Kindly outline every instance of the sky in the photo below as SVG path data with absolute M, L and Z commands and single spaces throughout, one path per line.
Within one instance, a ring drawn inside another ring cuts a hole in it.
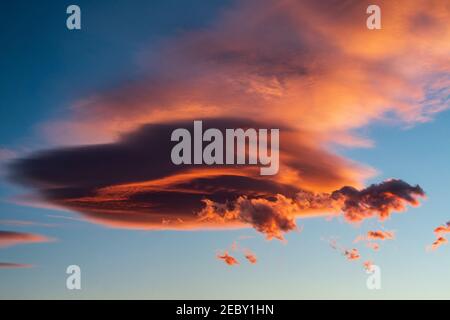
M 449 231 L 448 189 L 450 154 L 446 138 L 450 132 L 449 94 L 450 90 L 450 7 L 446 1 L 375 1 L 381 9 L 382 30 L 367 30 L 367 1 L 175 1 L 76 1 L 81 10 L 81 30 L 66 29 L 66 7 L 75 3 L 63 1 L 17 1 L 4 5 L 0 15 L 0 37 L 4 47 L 0 54 L 0 180 L 0 299 L 450 299 L 450 247 L 445 243 Z M 280 171 L 274 176 L 260 176 L 253 166 L 176 166 L 170 162 L 170 132 L 176 128 L 191 128 L 194 120 L 202 120 L 208 128 L 280 128 Z M 70 265 L 80 265 L 82 290 L 66 289 L 66 269 Z M 381 290 L 369 290 L 366 284 L 372 264 L 381 270 Z

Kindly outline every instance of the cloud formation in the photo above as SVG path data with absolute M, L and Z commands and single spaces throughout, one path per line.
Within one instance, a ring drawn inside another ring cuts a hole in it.
M 367 235 L 367 239 L 370 240 L 390 240 L 394 239 L 394 232 L 390 231 L 377 230 L 375 231 L 368 231 Z
M 448 243 L 448 240 L 444 237 L 441 236 L 437 238 L 431 245 L 431 249 L 434 250 L 435 250 L 440 247 L 440 246 Z
M 348 260 L 356 260 L 360 259 L 361 256 L 360 255 L 358 249 L 354 248 L 353 249 L 347 250 L 344 251 L 344 254 Z
M 0 231 L 0 247 L 8 247 L 17 245 L 21 244 L 38 243 L 54 241 L 52 239 L 42 235 L 30 233 L 17 232 L 9 231 Z
M 257 263 L 257 259 L 256 255 L 252 252 L 248 250 L 247 249 L 245 253 L 245 257 L 251 264 L 255 264 Z
M 10 226 L 23 227 L 35 226 L 42 227 L 54 227 L 57 225 L 55 224 L 43 223 L 39 222 L 24 220 L 11 220 L 3 219 L 5 220 L 0 220 L 0 225 Z
M 15 263 L 5 262 L 0 262 L 0 269 L 15 269 L 28 268 L 32 268 L 33 266 L 34 265 L 26 264 Z
M 239 262 L 233 256 L 229 255 L 227 251 L 226 250 L 223 254 L 219 254 L 218 253 L 217 258 L 223 260 L 227 265 L 231 265 L 230 266 L 239 264 Z
M 369 241 L 367 242 L 379 240 L 385 241 L 383 240 L 393 240 L 396 234 L 392 231 L 376 230 L 371 230 L 366 233 L 366 235 L 361 235 L 356 238 L 354 242 L 365 241 Z
M 428 247 L 432 250 L 435 250 L 441 246 L 448 243 L 447 237 L 443 236 L 447 233 L 450 233 L 450 222 L 447 222 L 446 224 L 439 226 L 438 227 L 434 229 L 434 234 L 435 232 L 436 240 Z
M 364 137 L 357 136 L 354 130 L 365 126 L 373 121 L 392 120 L 408 125 L 429 120 L 434 114 L 448 108 L 450 33 L 448 23 L 450 11 L 445 1 L 414 0 L 402 5 L 386 0 L 376 2 L 382 8 L 383 30 L 374 32 L 366 28 L 366 9 L 371 1 L 341 2 L 337 1 L 291 0 L 248 0 L 237 2 L 218 16 L 208 28 L 186 32 L 163 43 L 144 63 L 151 70 L 146 78 L 117 84 L 114 88 L 83 98 L 72 106 L 70 117 L 46 124 L 45 129 L 49 136 L 70 144 L 100 143 L 111 142 L 125 131 L 130 131 L 144 124 L 196 118 L 200 119 L 228 117 L 238 114 L 245 118 L 252 118 L 281 123 L 312 134 L 315 144 L 331 141 L 351 146 L 366 146 L 372 144 Z
M 69 117 L 42 126 L 49 136 L 60 138 L 53 147 L 14 161 L 10 168 L 10 179 L 31 188 L 32 194 L 24 199 L 41 201 L 80 213 L 86 220 L 111 227 L 123 228 L 184 230 L 188 229 L 253 227 L 268 238 L 283 239 L 285 233 L 297 229 L 296 218 L 323 215 L 342 215 L 347 222 L 356 223 L 368 218 L 386 219 L 393 213 L 418 204 L 425 191 L 399 179 L 392 179 L 364 188 L 364 181 L 375 174 L 375 170 L 340 156 L 331 146 L 368 147 L 374 144 L 366 137 L 358 135 L 358 130 L 379 121 L 409 126 L 431 119 L 434 114 L 448 108 L 450 53 L 449 7 L 442 1 L 414 0 L 400 7 L 391 1 L 378 1 L 383 11 L 383 30 L 374 32 L 365 28 L 367 2 L 268 0 L 250 0 L 237 3 L 219 16 L 209 28 L 187 32 L 165 42 L 147 63 L 152 71 L 147 76 L 83 98 L 72 106 Z M 202 120 L 206 128 L 280 128 L 280 170 L 277 176 L 262 178 L 253 166 L 174 166 L 170 160 L 170 134 L 174 128 L 189 128 L 194 120 Z
M 361 256 L 358 249 L 356 248 L 348 249 L 338 243 L 336 239 L 332 239 L 328 241 L 328 243 L 332 249 L 339 251 L 342 255 L 346 257 L 348 261 L 358 260 L 362 257 Z
M 426 196 L 420 185 L 412 186 L 402 180 L 392 179 L 379 184 L 373 184 L 366 188 L 359 191 L 352 187 L 344 187 L 335 192 L 331 195 L 332 199 L 338 202 L 342 202 L 341 210 L 344 212 L 344 217 L 351 222 L 359 222 L 367 218 L 375 216 L 382 220 L 388 218 L 392 212 L 404 211 L 407 205 L 417 206 L 419 203 L 418 198 Z M 375 236 L 375 233 L 370 236 Z
M 450 222 L 448 222 L 444 225 L 438 226 L 439 227 L 435 228 L 434 232 L 437 236 L 440 235 L 447 233 L 450 233 Z
M 388 218 L 392 212 L 405 210 L 407 204 L 415 206 L 419 204 L 418 198 L 426 196 L 424 192 L 419 186 L 412 186 L 403 181 L 393 179 L 358 190 L 352 187 L 344 187 L 331 193 L 316 194 L 302 190 L 291 199 L 279 194 L 275 195 L 272 199 L 248 199 L 240 196 L 234 203 L 216 203 L 205 199 L 206 206 L 200 213 L 201 220 L 226 222 L 231 221 L 240 221 L 251 224 L 255 229 L 265 234 L 268 239 L 276 238 L 282 240 L 284 233 L 297 229 L 295 218 L 311 211 L 322 211 L 331 214 L 341 213 L 348 222 L 359 222 L 365 219 L 376 217 L 380 220 Z M 369 231 L 366 240 L 393 239 L 393 232 Z
M 366 246 L 369 248 L 373 249 L 374 251 L 378 251 L 380 247 L 381 246 L 377 243 L 373 242 L 366 242 Z

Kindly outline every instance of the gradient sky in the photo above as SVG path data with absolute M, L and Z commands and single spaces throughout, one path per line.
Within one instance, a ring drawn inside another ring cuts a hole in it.
M 73 298 L 216 299 L 331 299 L 450 298 L 450 247 L 445 245 L 434 251 L 425 250 L 435 239 L 433 229 L 450 220 L 448 205 L 450 173 L 448 169 L 450 154 L 447 138 L 450 134 L 449 93 L 449 6 L 437 10 L 445 1 L 430 2 L 429 16 L 417 17 L 417 28 L 399 35 L 406 37 L 414 30 L 422 40 L 397 38 L 393 51 L 370 45 L 371 39 L 362 37 L 346 19 L 336 19 L 336 35 L 328 35 L 329 29 L 317 27 L 324 38 L 312 40 L 299 32 L 302 43 L 301 59 L 313 59 L 324 50 L 321 40 L 330 39 L 349 49 L 335 58 L 337 63 L 352 65 L 346 78 L 340 69 L 326 69 L 327 77 L 323 82 L 311 75 L 311 81 L 327 97 L 334 94 L 336 105 L 344 109 L 327 111 L 326 115 L 339 115 L 328 122 L 310 110 L 317 118 L 307 119 L 306 109 L 296 109 L 295 94 L 275 105 L 261 103 L 261 117 L 280 116 L 279 121 L 297 114 L 308 124 L 302 130 L 314 132 L 312 142 L 332 143 L 326 150 L 366 166 L 360 170 L 347 161 L 341 166 L 356 175 L 335 180 L 362 182 L 366 185 L 393 178 L 420 185 L 428 196 L 420 205 L 381 222 L 375 218 L 364 220 L 361 224 L 350 223 L 341 216 L 330 219 L 323 217 L 300 218 L 296 221 L 302 232 L 293 231 L 285 234 L 286 241 L 270 240 L 251 227 L 234 230 L 139 230 L 117 229 L 83 220 L 78 213 L 18 204 L 17 198 L 30 190 L 6 180 L 9 167 L 1 166 L 0 221 L 34 221 L 35 225 L 1 225 L 0 229 L 44 235 L 54 241 L 42 243 L 26 243 L 0 249 L 0 261 L 29 264 L 32 268 L 0 269 L 0 298 Z M 207 80 L 223 71 L 227 75 L 245 75 L 257 68 L 249 79 L 258 94 L 270 87 L 265 81 L 273 75 L 286 78 L 293 91 L 299 88 L 296 78 L 292 79 L 289 68 L 298 64 L 296 60 L 277 65 L 270 54 L 283 56 L 286 52 L 273 49 L 277 45 L 290 45 L 291 38 L 279 39 L 286 25 L 267 37 L 272 49 L 262 60 L 249 53 L 245 66 L 231 56 L 217 55 L 226 65 L 217 70 L 201 63 L 216 47 L 198 48 L 211 34 L 196 36 L 196 30 L 210 30 L 226 39 L 216 45 L 243 47 L 249 51 L 258 49 L 258 39 L 246 45 L 246 35 L 231 32 L 228 24 L 244 19 L 254 2 L 224 23 L 215 24 L 234 1 L 76 1 L 82 11 L 82 31 L 70 31 L 65 28 L 65 8 L 73 2 L 17 1 L 3 5 L 0 15 L 0 35 L 2 42 L 0 84 L 0 147 L 3 165 L 15 157 L 25 158 L 36 150 L 99 142 L 95 139 L 111 141 L 108 116 L 121 118 L 124 113 L 114 106 L 114 98 L 139 110 L 133 92 L 144 99 L 149 75 L 168 74 L 187 83 L 199 72 L 199 93 L 193 99 L 216 103 L 218 98 L 203 92 L 217 93 Z M 380 242 L 382 248 L 378 252 L 358 244 L 363 259 L 352 262 L 328 244 L 334 237 L 343 246 L 352 249 L 356 236 L 381 228 L 395 231 L 395 240 Z M 367 275 L 362 266 L 363 260 L 372 260 L 382 271 L 382 290 L 366 289 Z M 78 264 L 82 271 L 82 291 L 66 290 L 66 266 Z M 76 115 L 70 107 L 92 96 L 100 96 L 100 103 L 86 106 L 89 112 L 98 113 L 97 117 L 84 119 L 86 112 Z M 255 253 L 259 261 L 255 264 L 247 264 L 241 252 L 233 252 L 230 247 L 233 241 Z M 439 79 L 438 91 L 425 91 L 425 100 L 415 96 L 419 87 L 430 79 Z M 322 5 L 314 10 L 327 13 L 313 18 L 318 25 L 338 11 L 336 5 Z M 359 73 L 380 57 L 388 57 L 373 72 L 373 83 Z M 228 251 L 241 262 L 236 266 L 229 266 L 216 258 L 217 252 Z M 77 124 L 87 121 L 84 128 L 67 127 L 66 136 L 60 131 L 61 118 Z M 186 47 L 187 52 L 176 52 L 159 66 L 161 47 L 176 51 Z M 409 70 L 401 74 L 406 80 L 389 74 L 389 68 L 400 65 Z M 200 59 L 199 70 L 194 71 L 184 65 L 193 57 Z M 225 96 L 223 103 L 235 102 L 241 107 L 256 97 L 229 100 Z M 162 87 L 160 101 L 167 101 L 163 93 L 185 88 L 178 86 Z M 338 32 L 354 35 L 354 47 L 341 43 L 346 37 Z M 408 12 L 413 12 L 427 2 L 409 1 Z M 269 10 L 256 11 L 249 24 L 262 19 Z M 359 115 L 361 96 L 375 102 L 364 105 L 364 111 Z M 434 107 L 418 111 L 411 99 L 420 99 L 420 105 Z M 433 63 L 418 62 L 414 65 L 414 59 L 429 57 Z M 342 92 L 335 81 L 341 77 L 346 89 Z M 385 33 L 378 41 L 394 45 Z M 369 166 L 378 172 L 364 180 Z M 312 101 L 325 102 L 318 95 L 315 100 L 304 96 L 305 104 Z M 387 18 L 398 9 L 385 6 Z M 412 45 L 423 49 L 405 56 Z M 436 16 L 442 18 L 440 27 L 433 28 Z M 122 122 L 133 123 L 137 120 L 126 115 Z M 342 10 L 351 10 L 351 1 L 342 6 Z M 172 117 L 161 115 L 161 123 Z M 225 93 L 235 92 L 233 88 L 224 88 Z M 321 130 L 314 131 L 309 126 L 314 124 Z M 227 111 L 219 111 L 218 117 L 225 116 Z M 335 142 L 330 136 L 343 138 Z M 390 31 L 388 22 L 383 32 Z M 277 16 L 272 23 L 283 20 Z M 298 28 L 302 27 L 301 13 Z M 279 109 L 284 102 L 287 109 Z M 366 17 L 362 10 L 361 21 Z M 271 8 L 271 1 L 264 1 Z

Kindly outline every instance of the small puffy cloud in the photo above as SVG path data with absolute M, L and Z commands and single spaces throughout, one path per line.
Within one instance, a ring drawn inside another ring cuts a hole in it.
M 222 204 L 213 202 L 209 200 L 204 200 L 206 206 L 200 213 L 201 219 L 209 220 L 238 221 L 250 224 L 258 231 L 266 235 L 267 239 L 277 238 L 283 240 L 283 233 L 293 230 L 297 228 L 295 221 L 295 203 L 291 200 L 281 195 L 277 195 L 274 201 L 263 199 L 249 199 L 246 197 L 240 197 L 233 203 Z
M 10 269 L 27 268 L 32 268 L 33 266 L 34 265 L 28 264 L 15 263 L 5 262 L 0 262 L 0 269 Z
M 450 222 L 448 222 L 444 225 L 439 226 L 433 230 L 436 235 L 441 235 L 446 233 L 450 233 Z
M 364 261 L 363 265 L 365 270 L 367 271 L 371 271 L 371 270 L 373 266 L 373 262 L 369 260 L 365 261 Z
M 17 152 L 13 151 L 14 150 L 4 148 L 0 148 L 0 162 L 3 161 L 7 161 L 13 159 L 17 157 Z
M 266 235 L 267 239 L 284 239 L 283 234 L 293 230 L 298 230 L 295 219 L 305 212 L 314 211 L 327 211 L 331 214 L 342 214 L 347 222 L 359 222 L 367 218 L 377 217 L 381 220 L 388 218 L 392 213 L 405 210 L 408 204 L 415 206 L 419 204 L 418 198 L 426 196 L 420 186 L 412 186 L 402 180 L 390 179 L 360 190 L 347 186 L 331 193 L 314 193 L 303 190 L 297 193 L 295 197 L 291 198 L 278 194 L 271 199 L 260 198 L 256 199 L 251 199 L 247 197 L 240 197 L 234 202 L 220 203 L 204 199 L 205 206 L 200 212 L 200 217 L 206 221 L 216 221 L 223 222 L 237 221 L 252 225 L 258 231 Z M 394 238 L 394 233 L 387 231 L 369 231 L 364 240 L 385 240 Z
M 373 249 L 374 251 L 378 251 L 380 247 L 378 243 L 372 242 L 366 242 L 366 246 L 369 248 Z
M 388 240 L 392 240 L 395 238 L 395 234 L 393 231 L 375 230 L 369 230 L 365 235 L 361 235 L 356 238 L 354 242 L 365 241 L 369 242 L 371 241 L 382 240 L 380 241 Z
M 239 264 L 239 263 L 236 258 L 232 257 L 234 256 L 229 255 L 227 251 L 226 251 L 222 254 L 218 254 L 217 257 L 218 259 L 223 260 L 227 265 L 231 265 L 230 266 Z
M 256 255 L 252 252 L 250 250 L 246 249 L 245 252 L 245 257 L 251 264 L 255 264 L 257 263 L 257 259 Z

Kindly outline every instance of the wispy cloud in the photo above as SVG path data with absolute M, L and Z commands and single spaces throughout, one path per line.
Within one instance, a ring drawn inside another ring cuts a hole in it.
M 232 256 L 227 253 L 229 252 L 226 251 L 222 254 L 218 254 L 217 257 L 218 259 L 223 260 L 227 265 L 231 265 L 230 266 L 239 264 L 238 260 Z
M 370 230 L 364 235 L 360 235 L 353 241 L 356 243 L 361 241 L 365 241 L 366 242 L 366 246 L 376 251 L 379 249 L 379 244 L 373 241 L 379 241 L 392 240 L 396 237 L 394 231 L 374 230 Z
M 363 265 L 365 270 L 367 271 L 371 271 L 373 266 L 374 265 L 372 261 L 368 260 L 366 261 L 364 261 Z

